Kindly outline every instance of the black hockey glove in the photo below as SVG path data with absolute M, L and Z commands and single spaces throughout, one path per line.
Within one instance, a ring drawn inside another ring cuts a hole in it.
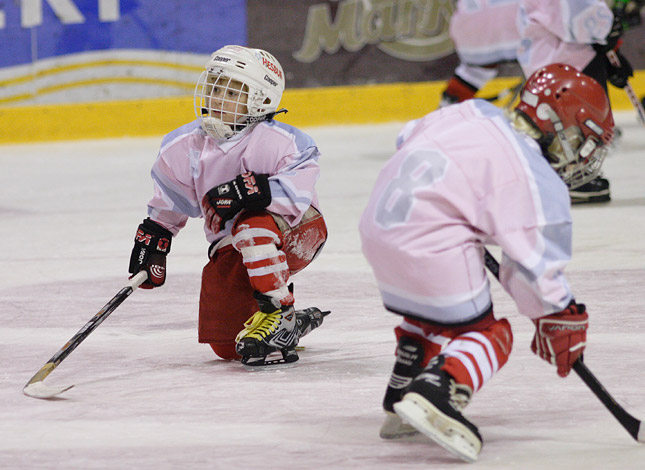
M 170 250 L 172 237 L 172 233 L 157 223 L 147 217 L 139 226 L 135 236 L 134 245 L 131 255 L 129 266 L 129 272 L 134 275 L 144 269 L 148 274 L 148 279 L 139 287 L 149 289 L 163 285 L 165 281 L 166 273 L 166 257 Z
M 607 69 L 607 79 L 612 85 L 619 88 L 623 88 L 627 85 L 629 78 L 633 76 L 633 68 L 627 59 L 616 49 L 615 53 L 619 61 L 619 66 L 612 65 L 608 58 Z
M 223 229 L 227 221 L 233 218 L 242 210 L 262 210 L 271 203 L 271 193 L 267 174 L 256 174 L 251 171 L 240 175 L 230 182 L 219 185 L 208 191 L 202 200 L 202 206 L 207 225 L 215 234 Z

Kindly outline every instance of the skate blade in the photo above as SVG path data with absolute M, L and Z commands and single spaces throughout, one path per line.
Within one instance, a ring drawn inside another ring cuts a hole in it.
M 379 437 L 387 440 L 394 439 L 398 439 L 419 434 L 419 431 L 409 424 L 404 422 L 399 416 L 394 413 L 388 412 L 386 410 L 386 418 L 379 432 Z
M 254 370 L 272 368 L 278 367 L 285 368 L 291 367 L 300 359 L 294 347 L 294 349 L 289 350 L 275 351 L 263 357 L 243 357 L 241 362 L 247 370 Z
M 481 447 L 481 441 L 468 428 L 458 421 L 446 416 L 427 400 L 415 393 L 407 393 L 401 402 L 394 404 L 395 412 L 406 422 L 456 456 L 467 462 L 472 463 L 477 460 Z

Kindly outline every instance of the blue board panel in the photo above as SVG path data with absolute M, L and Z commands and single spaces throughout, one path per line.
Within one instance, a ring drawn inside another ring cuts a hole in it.
M 62 56 L 82 52 L 115 49 L 160 50 L 201 54 L 207 54 L 226 44 L 246 44 L 246 2 L 242 0 L 127 0 L 103 2 L 117 11 L 117 18 L 107 20 L 99 18 L 99 0 L 64 0 L 67 10 L 80 12 L 73 21 L 80 21 L 74 24 L 61 17 L 61 1 L 52 5 L 46 0 L 31 2 L 31 9 L 24 7 L 25 2 L 0 2 L 0 14 L 4 16 L 4 27 L 0 28 L 0 68 L 30 63 L 35 60 Z

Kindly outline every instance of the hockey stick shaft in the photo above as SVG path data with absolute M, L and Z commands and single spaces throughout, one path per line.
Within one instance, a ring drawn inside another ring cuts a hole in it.
M 599 381 L 579 358 L 573 365 L 573 369 L 598 398 L 634 439 L 640 442 L 645 442 L 645 437 L 641 431 L 641 421 L 637 419 L 626 411 L 623 407 L 619 405 Z
M 125 286 L 98 312 L 55 354 L 49 360 L 27 383 L 23 389 L 26 395 L 42 398 L 49 398 L 49 396 L 39 396 L 36 394 L 28 393 L 30 390 L 35 389 L 34 385 L 42 381 L 72 352 L 120 305 L 122 304 L 129 295 L 147 279 L 147 272 L 141 271 L 137 275 L 133 276 L 129 283 Z M 71 387 L 60 389 L 59 393 L 66 390 Z
M 641 442 L 645 442 L 645 434 L 641 430 L 641 421 L 630 414 L 620 405 L 616 401 L 586 366 L 580 357 L 573 365 L 573 369 L 576 373 L 588 387 L 635 440 Z M 484 260 L 485 265 L 498 280 L 500 279 L 499 266 L 498 262 L 486 248 Z
M 641 124 L 645 125 L 645 110 L 642 104 L 639 100 L 629 82 L 627 82 L 624 89 L 630 101 L 637 112 L 638 118 Z M 621 67 L 621 63 L 618 56 L 614 50 L 607 51 L 607 56 L 611 64 L 615 67 Z

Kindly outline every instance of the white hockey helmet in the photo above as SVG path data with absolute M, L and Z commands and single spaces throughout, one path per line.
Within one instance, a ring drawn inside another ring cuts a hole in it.
M 206 64 L 205 70 L 201 75 L 196 86 L 194 96 L 194 110 L 202 128 L 207 134 L 216 139 L 227 139 L 247 128 L 261 121 L 273 118 L 275 114 L 285 87 L 285 79 L 282 67 L 273 55 L 263 50 L 234 45 L 228 45 L 214 52 Z

